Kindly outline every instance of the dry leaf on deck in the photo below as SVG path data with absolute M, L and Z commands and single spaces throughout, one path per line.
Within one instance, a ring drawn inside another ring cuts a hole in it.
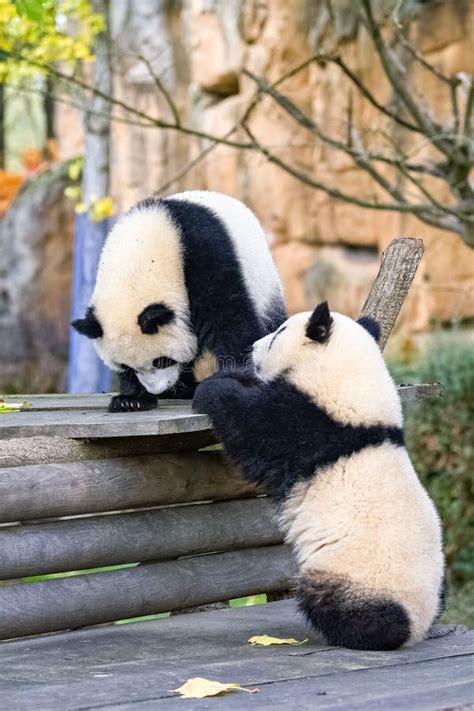
M 262 635 L 260 636 L 254 636 L 249 638 L 248 642 L 253 646 L 258 645 L 262 646 L 281 645 L 292 645 L 294 646 L 303 644 L 309 640 L 307 639 L 300 641 L 292 638 L 288 638 L 284 639 L 273 637 L 266 635 Z
M 188 680 L 180 687 L 171 691 L 179 693 L 181 698 L 201 698 L 213 696 L 235 690 L 246 691 L 250 693 L 255 693 L 259 689 L 246 689 L 235 683 L 224 683 L 217 681 L 209 680 L 204 678 L 196 677 Z
M 31 406 L 31 404 L 27 402 L 18 403 L 6 402 L 0 399 L 0 413 L 5 413 L 20 412 L 22 408 L 23 410 Z

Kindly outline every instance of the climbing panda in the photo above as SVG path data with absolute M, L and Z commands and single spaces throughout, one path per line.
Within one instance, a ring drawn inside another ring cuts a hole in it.
M 265 487 L 278 503 L 279 519 L 287 541 L 293 546 L 299 573 L 294 587 L 300 610 L 330 644 L 365 650 L 389 650 L 420 641 L 440 614 L 444 568 L 440 522 L 433 503 L 418 480 L 403 441 L 401 403 L 376 341 L 378 324 L 366 318 L 358 322 L 330 310 L 324 302 L 311 313 L 300 313 L 288 319 L 279 329 L 256 342 L 253 349 L 254 371 L 215 375 L 199 385 L 194 397 L 194 409 L 209 415 L 231 459 L 235 461 L 248 479 Z
M 287 318 L 282 286 L 262 229 L 255 215 L 238 200 L 217 192 L 188 191 L 163 199 L 148 199 L 138 203 L 120 218 L 109 233 L 100 260 L 92 299 L 84 318 L 71 323 L 78 332 L 92 339 L 99 355 L 110 368 L 120 373 L 120 393 L 111 400 L 109 410 L 113 412 L 152 409 L 157 403 L 157 395 L 184 397 L 192 397 L 196 383 L 216 371 L 231 369 L 243 363 L 255 341 L 272 331 Z

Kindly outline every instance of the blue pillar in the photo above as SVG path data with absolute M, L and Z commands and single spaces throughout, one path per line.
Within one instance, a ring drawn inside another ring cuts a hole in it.
M 92 222 L 87 213 L 76 214 L 73 269 L 72 304 L 72 320 L 83 317 L 89 304 L 94 287 L 99 259 L 105 239 L 111 225 L 111 220 L 107 219 L 99 222 Z M 96 353 L 92 340 L 78 333 L 71 327 L 70 334 L 68 384 L 68 393 L 87 393 L 110 392 L 112 384 L 112 371 L 105 366 Z

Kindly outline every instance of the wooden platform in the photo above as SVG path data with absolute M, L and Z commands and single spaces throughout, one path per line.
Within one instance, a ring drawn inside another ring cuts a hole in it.
M 211 432 L 211 424 L 207 417 L 193 412 L 190 400 L 161 400 L 158 408 L 145 412 L 119 413 L 107 413 L 107 407 L 112 394 L 100 394 L 96 395 L 26 395 L 6 396 L 7 401 L 20 404 L 25 400 L 30 404 L 29 408 L 20 412 L 3 414 L 0 421 L 0 439 L 6 439 L 39 436 L 57 436 L 82 439 L 93 439 L 123 437 L 125 425 L 129 436 L 184 435 L 199 432 Z M 429 385 L 403 385 L 398 388 L 402 401 L 409 401 L 429 397 L 437 397 L 442 394 L 442 386 L 438 384 Z
M 307 630 L 291 600 L 251 607 L 190 614 L 155 621 L 90 629 L 0 644 L 0 696 L 2 708 L 19 710 L 33 708 L 37 711 L 100 709 L 116 709 L 122 711 L 151 711 L 155 709 L 284 709 L 417 711 L 468 708 L 473 704 L 474 632 L 459 626 L 436 626 L 437 636 L 410 649 L 393 652 L 357 652 L 325 645 Z M 251 695 L 235 690 L 224 696 L 199 700 L 180 700 L 170 690 L 197 676 L 259 688 L 259 692 Z M 246 640 L 259 634 L 310 640 L 301 646 L 253 647 Z

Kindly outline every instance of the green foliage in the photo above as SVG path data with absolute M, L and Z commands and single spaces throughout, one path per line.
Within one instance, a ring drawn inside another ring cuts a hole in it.
M 58 61 L 73 64 L 80 59 L 92 59 L 92 46 L 95 35 L 104 28 L 104 20 L 102 16 L 93 12 L 88 0 L 15 0 L 0 0 L 0 82 L 17 83 L 47 73 L 44 67 Z
M 397 382 L 442 383 L 446 392 L 445 397 L 434 400 L 426 400 L 405 405 L 405 437 L 415 468 L 436 504 L 442 520 L 449 581 L 455 584 L 463 584 L 474 576 L 474 476 L 474 345 L 459 337 L 439 336 L 423 358 L 412 364 L 393 363 L 391 369 Z

